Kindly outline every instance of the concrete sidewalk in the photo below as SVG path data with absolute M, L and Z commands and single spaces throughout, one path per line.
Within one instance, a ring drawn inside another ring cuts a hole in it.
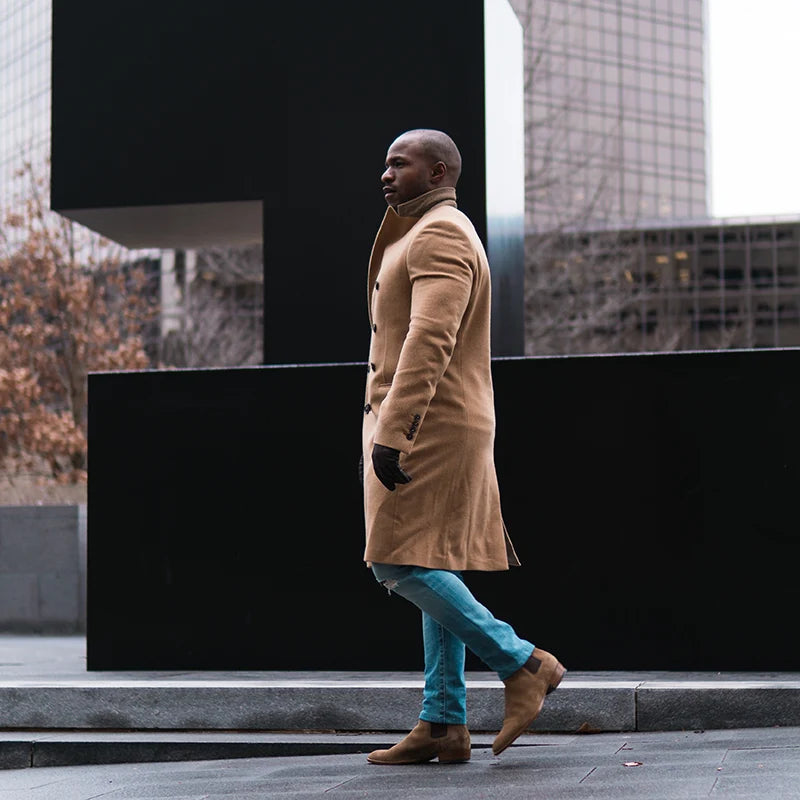
M 333 672 L 86 672 L 85 637 L 18 636 L 0 635 L 0 765 L 7 768 L 45 765 L 236 758 L 360 752 L 393 743 L 415 723 L 421 700 L 422 674 L 403 673 Z M 557 734 L 751 729 L 800 726 L 800 673 L 753 674 L 749 673 L 569 672 L 531 729 L 533 734 Z M 470 728 L 475 749 L 487 748 L 502 722 L 503 686 L 493 673 L 475 672 L 468 674 Z
M 533 734 L 524 736 L 496 758 L 489 748 L 473 748 L 470 762 L 443 766 L 437 763 L 391 767 L 368 764 L 363 751 L 306 757 L 284 756 L 170 763 L 57 766 L 46 769 L 13 769 L 0 772 L 0 796 L 5 800 L 96 800 L 172 798 L 176 800 L 267 800 L 341 798 L 387 798 L 427 800 L 530 800 L 535 797 L 550 800 L 695 800 L 798 800 L 800 796 L 800 728 L 761 729 L 691 732 L 608 733 L 586 736 L 563 734 Z

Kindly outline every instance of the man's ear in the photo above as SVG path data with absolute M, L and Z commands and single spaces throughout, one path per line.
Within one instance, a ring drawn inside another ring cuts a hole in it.
M 447 172 L 447 168 L 445 163 L 441 161 L 438 161 L 431 166 L 431 181 L 434 183 L 441 183 L 446 176 Z

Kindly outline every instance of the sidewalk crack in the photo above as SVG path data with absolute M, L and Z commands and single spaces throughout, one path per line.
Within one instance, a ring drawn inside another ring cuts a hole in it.
M 595 766 L 582 778 L 580 779 L 579 784 L 581 783 L 589 777 L 590 777 L 593 772 L 598 768 Z
M 332 790 L 337 789 L 354 780 L 355 780 L 356 776 L 354 776 L 348 779 L 329 787 L 322 792 L 326 793 Z

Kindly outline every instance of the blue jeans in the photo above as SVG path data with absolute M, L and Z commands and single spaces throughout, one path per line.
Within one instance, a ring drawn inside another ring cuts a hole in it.
M 416 566 L 382 564 L 374 563 L 371 568 L 376 578 L 390 593 L 395 592 L 421 609 L 422 617 L 425 669 L 425 684 L 420 719 L 434 723 L 466 724 L 465 646 L 469 649 L 503 680 L 521 668 L 533 652 L 534 645 L 518 636 L 509 624 L 495 618 L 487 608 L 479 603 L 468 589 L 460 572 L 425 568 Z

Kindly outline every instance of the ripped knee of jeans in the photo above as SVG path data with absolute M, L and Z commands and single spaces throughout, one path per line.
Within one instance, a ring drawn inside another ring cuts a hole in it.
M 386 579 L 379 582 L 387 589 L 387 593 L 391 595 L 393 589 L 395 589 L 399 583 L 399 580 L 395 579 Z

